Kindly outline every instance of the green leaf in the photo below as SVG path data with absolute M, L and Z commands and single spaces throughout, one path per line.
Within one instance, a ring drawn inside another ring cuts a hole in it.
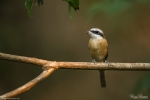
M 64 0 L 69 3 L 70 6 L 74 8 L 75 12 L 77 10 L 79 10 L 79 0 Z
M 32 18 L 33 16 L 31 11 L 34 3 L 38 3 L 38 6 L 43 5 L 43 0 L 35 0 L 35 2 L 32 1 L 34 0 L 24 0 L 24 4 L 27 11 L 28 16 Z
M 76 12 L 76 10 L 79 10 L 79 0 L 63 0 L 66 1 L 69 5 L 69 6 L 68 10 L 70 19 L 73 20 L 73 8 Z
M 105 0 L 102 2 L 96 3 L 96 4 L 92 6 L 89 10 L 89 15 L 92 16 L 93 16 L 100 12 L 103 12 L 110 16 L 113 15 L 117 14 L 122 12 L 130 7 L 131 7 L 132 3 L 132 1 L 126 0 L 112 0 L 114 1 L 110 0 Z
M 44 1 L 43 3 L 43 0 L 36 0 L 34 1 L 38 3 L 38 6 L 43 5 Z
M 32 10 L 33 2 L 32 0 L 24 0 L 24 4 L 27 11 L 27 13 L 29 17 L 33 17 L 31 10 Z
M 73 11 L 71 6 L 69 5 L 68 11 L 69 9 L 68 13 L 69 11 L 69 16 L 72 21 L 73 19 Z

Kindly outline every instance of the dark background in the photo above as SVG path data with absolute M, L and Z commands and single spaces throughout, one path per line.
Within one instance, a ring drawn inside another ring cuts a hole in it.
M 100 12 L 93 17 L 89 19 L 88 16 L 88 11 L 91 6 L 99 0 L 92 0 L 94 1 L 86 0 L 80 0 L 80 10 L 74 13 L 74 19 L 73 21 L 69 19 L 68 8 L 68 4 L 61 0 L 45 0 L 43 5 L 39 7 L 34 5 L 33 10 L 33 18 L 28 17 L 25 9 L 23 4 L 23 0 L 4 0 L 0 2 L 0 52 L 11 54 L 24 56 L 35 57 L 52 61 L 91 62 L 90 54 L 87 47 L 88 41 L 90 37 L 86 33 L 90 28 L 97 27 L 101 28 L 104 32 L 109 44 L 109 52 L 108 61 L 111 62 L 127 63 L 144 62 L 149 62 L 150 56 L 150 3 L 140 4 L 142 3 L 135 3 L 129 8 L 121 12 L 114 15 L 109 16 L 104 12 Z M 99 80 L 99 75 L 97 70 L 81 70 L 59 69 L 53 73 L 46 79 L 39 83 L 28 91 L 15 97 L 24 100 L 108 100 L 112 99 L 117 100 L 126 100 L 133 99 L 128 96 L 131 94 L 135 94 L 135 95 L 139 93 L 148 96 L 149 93 L 148 88 L 143 89 L 144 86 L 141 80 L 143 80 L 150 75 L 148 71 L 106 71 L 107 88 L 101 88 Z M 29 81 L 38 75 L 42 72 L 41 67 L 33 65 L 20 63 L 16 62 L 6 61 L 0 60 L 0 93 L 1 95 L 12 90 L 13 90 Z M 140 82 L 139 91 L 135 93 L 134 90 Z

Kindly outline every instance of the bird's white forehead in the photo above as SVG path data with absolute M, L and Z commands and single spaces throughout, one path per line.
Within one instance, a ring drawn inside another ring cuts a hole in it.
M 103 31 L 101 29 L 97 28 L 91 28 L 90 31 L 98 31 L 103 34 Z

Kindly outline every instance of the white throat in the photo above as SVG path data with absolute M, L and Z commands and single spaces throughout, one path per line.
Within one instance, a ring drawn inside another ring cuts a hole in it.
M 91 34 L 91 38 L 94 39 L 103 39 L 103 37 L 99 36 L 101 35 Z

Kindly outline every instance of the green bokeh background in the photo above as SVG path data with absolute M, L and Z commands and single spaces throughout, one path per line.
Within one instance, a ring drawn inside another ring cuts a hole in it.
M 39 7 L 34 5 L 33 10 L 33 18 L 28 17 L 22 0 L 18 1 L 4 0 L 0 2 L 0 14 L 1 12 L 0 21 L 0 52 L 31 57 L 35 57 L 52 61 L 72 61 L 91 62 L 91 60 L 87 46 L 89 37 L 86 33 L 89 29 L 93 27 L 97 27 L 101 28 L 104 32 L 109 44 L 109 52 L 108 61 L 111 62 L 128 63 L 141 62 L 145 62 L 149 63 L 150 59 L 150 2 L 130 2 L 130 0 L 122 1 L 125 3 L 115 3 L 119 0 L 111 0 L 110 4 L 109 4 L 102 8 L 96 7 L 102 5 L 102 2 L 98 2 L 101 0 L 80 0 L 80 10 L 74 13 L 74 19 L 72 20 L 69 19 L 68 9 L 68 5 L 66 2 L 59 0 L 45 0 L 43 5 Z M 101 88 L 99 81 L 99 76 L 97 70 L 81 70 L 59 69 L 53 73 L 46 79 L 39 83 L 28 91 L 15 97 L 24 100 L 108 100 L 112 99 L 117 100 L 128 100 L 133 99 L 128 96 L 131 94 L 142 94 L 150 97 L 149 93 L 150 75 L 148 71 L 106 71 L 106 76 L 107 88 Z M 42 68 L 34 65 L 20 63 L 16 62 L 6 61 L 0 60 L 0 94 L 3 94 L 12 90 L 24 84 L 32 79 L 42 72 Z

